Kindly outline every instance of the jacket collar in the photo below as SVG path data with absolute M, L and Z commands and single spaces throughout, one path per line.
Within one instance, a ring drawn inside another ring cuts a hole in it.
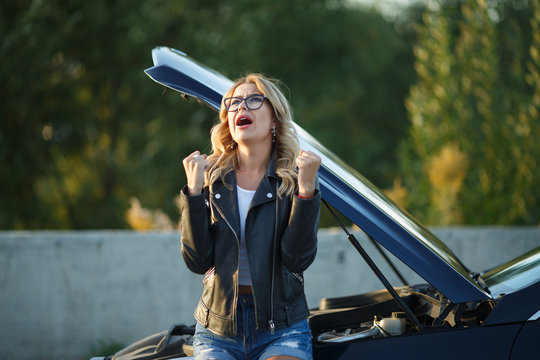
M 220 213 L 229 223 L 233 228 L 237 234 L 240 234 L 240 226 L 238 206 L 237 185 L 234 170 L 225 175 L 225 181 L 227 185 L 232 186 L 230 190 L 221 180 L 217 180 L 210 188 L 210 193 L 211 201 L 217 206 Z M 262 179 L 258 187 L 251 203 L 250 208 L 256 206 L 276 200 L 277 195 L 276 190 L 276 184 L 278 184 L 279 178 L 275 171 L 276 167 L 273 154 L 272 152 L 271 160 L 266 174 Z

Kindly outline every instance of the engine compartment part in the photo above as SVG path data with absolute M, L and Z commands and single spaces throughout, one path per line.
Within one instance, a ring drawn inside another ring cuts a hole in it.
M 343 332 L 338 332 L 334 330 L 322 333 L 317 337 L 317 341 L 322 342 L 344 342 L 367 338 L 394 336 L 400 335 L 404 333 L 406 328 L 406 315 L 402 312 L 393 312 L 391 317 L 379 319 L 379 317 L 375 316 L 371 327 L 366 328 L 366 323 L 360 325 L 360 328 L 356 330 L 348 328 Z
M 319 308 L 312 310 L 309 320 L 314 339 L 320 343 L 335 343 L 348 342 L 361 339 L 369 339 L 418 333 L 417 328 L 412 324 L 396 304 L 391 295 L 384 290 L 380 290 L 364 294 L 339 298 L 321 299 Z M 424 329 L 431 332 L 438 329 L 480 326 L 493 307 L 490 302 L 454 304 L 429 285 L 395 287 L 395 291 L 399 294 L 402 301 L 408 305 L 412 310 Z

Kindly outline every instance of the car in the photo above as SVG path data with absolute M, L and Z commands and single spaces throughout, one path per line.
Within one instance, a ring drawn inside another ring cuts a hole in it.
M 495 268 L 480 272 L 467 268 L 449 248 L 424 226 L 392 202 L 378 189 L 355 170 L 346 164 L 299 126 L 295 124 L 301 148 L 315 152 L 323 159 L 319 174 L 322 201 L 346 234 L 351 244 L 359 253 L 359 261 L 365 261 L 381 282 L 381 290 L 352 296 L 321 299 L 318 307 L 312 309 L 308 320 L 313 336 L 314 359 L 413 359 L 433 357 L 439 360 L 452 359 L 536 359 L 540 357 L 537 349 L 540 336 L 540 247 Z M 219 112 L 222 96 L 232 85 L 231 80 L 195 61 L 182 52 L 168 47 L 157 47 L 151 51 L 154 65 L 146 70 L 146 74 L 157 83 L 177 91 L 187 98 L 194 98 Z M 118 360 L 137 359 L 191 359 L 193 351 L 191 342 L 195 326 L 173 325 L 170 329 L 150 336 L 133 344 L 113 355 L 94 359 Z M 342 216 L 359 227 L 378 248 L 383 247 L 418 274 L 426 282 L 414 285 L 408 284 L 388 257 L 383 257 L 406 285 L 393 287 L 380 269 L 342 222 Z

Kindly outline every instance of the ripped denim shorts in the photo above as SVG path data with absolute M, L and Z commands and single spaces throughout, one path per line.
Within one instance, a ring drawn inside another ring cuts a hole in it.
M 307 320 L 302 320 L 284 329 L 276 330 L 272 335 L 268 329 L 256 330 L 254 304 L 252 295 L 240 295 L 238 300 L 237 315 L 237 335 L 233 337 L 224 337 L 213 333 L 197 322 L 193 344 L 194 350 L 194 359 L 199 360 L 215 359 L 220 360 L 233 360 L 258 359 L 263 360 L 273 356 L 288 355 L 304 360 L 309 360 L 313 359 L 311 342 L 312 336 Z

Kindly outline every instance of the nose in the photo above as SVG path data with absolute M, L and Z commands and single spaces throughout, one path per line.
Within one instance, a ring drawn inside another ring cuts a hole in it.
M 238 111 L 240 111 L 242 109 L 246 110 L 248 109 L 247 104 L 247 99 L 242 99 L 242 100 L 238 106 L 237 112 Z

